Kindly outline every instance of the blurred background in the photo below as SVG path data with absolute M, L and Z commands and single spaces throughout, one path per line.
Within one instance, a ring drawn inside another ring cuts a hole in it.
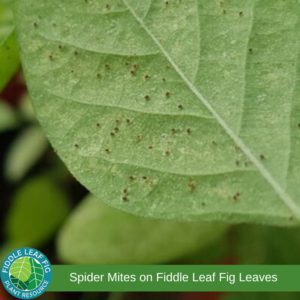
M 194 223 L 144 219 L 127 214 L 108 207 L 92 196 L 72 176 L 57 156 L 49 144 L 35 117 L 21 69 L 11 10 L 6 6 L 9 1 L 0 0 L 0 229 L 0 264 L 7 254 L 15 248 L 28 246 L 37 248 L 46 254 L 53 264 L 172 264 L 300 264 L 300 230 L 296 228 L 280 228 L 255 225 L 241 225 Z M 201 299 L 222 300 L 249 299 L 300 299 L 300 295 L 293 293 L 285 293 L 269 294 L 265 293 L 239 294 L 209 293 L 47 293 L 41 299 L 80 299 L 84 300 L 103 299 L 113 300 L 136 299 L 176 299 L 184 300 Z M 0 286 L 0 300 L 12 298 Z

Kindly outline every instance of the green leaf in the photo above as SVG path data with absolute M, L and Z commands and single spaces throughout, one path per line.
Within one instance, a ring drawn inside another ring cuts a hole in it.
M 0 67 L 1 65 L 0 72 L 0 91 L 2 90 L 17 70 L 19 66 L 19 58 L 18 47 L 14 31 L 14 23 L 13 16 L 12 12 L 10 8 L 9 1 L 5 1 L 1 0 L 0 3 Z
M 23 246 L 33 246 L 37 247 L 49 240 L 65 218 L 69 210 L 69 205 L 68 200 L 65 194 L 50 180 L 46 177 L 42 176 L 27 181 L 17 192 L 13 200 L 12 205 L 6 216 L 6 232 L 8 243 L 19 244 Z
M 71 216 L 62 230 L 58 240 L 58 252 L 61 258 L 65 262 L 90 264 L 95 263 L 158 263 L 167 262 L 203 248 L 217 240 L 225 231 L 227 226 L 219 224 L 201 223 L 188 223 L 168 221 L 153 220 L 134 216 L 111 208 L 103 204 L 92 196 L 88 196 Z
M 242 226 L 237 228 L 234 235 L 236 244 L 235 249 L 236 253 L 231 253 L 231 255 L 235 255 L 236 259 L 242 264 L 296 264 L 300 264 L 300 257 L 299 253 L 300 245 L 300 229 L 298 228 L 289 229 L 264 226 L 256 226 Z
M 0 133 L 4 131 L 9 130 L 15 128 L 18 123 L 18 121 L 15 113 L 5 102 L 0 99 Z
M 30 259 L 29 257 L 22 257 L 18 259 L 12 264 L 12 265 L 10 269 L 10 275 L 14 276 L 15 278 L 24 282 L 26 282 L 30 277 L 32 273 L 32 268 L 31 264 Z
M 146 1 L 128 0 L 101 1 L 19 0 L 16 6 L 16 18 L 25 72 L 35 110 L 52 144 L 75 177 L 99 198 L 113 206 L 138 215 L 156 217 L 195 220 L 221 220 L 229 222 L 254 222 L 283 225 L 299 223 L 300 211 L 300 148 L 299 64 L 300 4 L 298 0 L 194 1 Z M 123 189 L 129 189 L 129 196 L 124 198 Z
M 21 133 L 14 142 L 8 152 L 5 163 L 5 177 L 10 181 L 18 181 L 22 179 L 26 174 L 34 165 L 41 157 L 45 152 L 48 146 L 48 142 L 43 132 L 38 126 L 32 126 Z

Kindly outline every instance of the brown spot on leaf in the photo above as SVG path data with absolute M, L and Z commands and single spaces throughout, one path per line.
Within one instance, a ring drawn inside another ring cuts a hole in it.
M 196 185 L 195 184 L 191 179 L 188 184 L 188 187 L 190 192 L 194 192 L 196 188 Z
M 238 191 L 233 197 L 233 198 L 235 202 L 239 202 L 240 200 L 240 194 Z
M 262 154 L 260 154 L 260 158 L 261 160 L 265 160 L 265 156 Z

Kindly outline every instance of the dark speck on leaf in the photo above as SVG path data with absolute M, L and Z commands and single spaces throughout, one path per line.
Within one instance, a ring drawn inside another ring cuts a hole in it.
M 168 149 L 165 153 L 166 156 L 170 156 L 171 153 Z
M 116 133 L 112 132 L 109 134 L 113 137 L 116 135 L 114 134 Z
M 106 4 L 106 9 L 110 9 L 110 5 L 108 4 Z
M 131 181 L 135 180 L 135 177 L 131 175 L 130 177 L 129 175 L 129 180 Z
M 100 123 L 98 123 L 95 125 L 99 128 L 100 127 Z
M 108 64 L 105 64 L 105 68 L 108 70 L 112 67 Z
M 109 154 L 110 152 L 110 150 L 109 149 L 105 149 L 105 152 Z
M 142 177 L 143 180 L 147 180 L 147 177 L 145 176 Z
M 236 160 L 235 162 L 236 166 L 239 166 L 240 165 L 240 161 Z
M 254 49 L 250 48 L 248 50 L 250 54 L 253 54 L 253 50 Z
M 79 145 L 77 144 L 73 145 L 76 147 L 74 148 L 79 148 Z
M 34 21 L 33 25 L 36 29 L 38 26 L 39 25 L 35 22 Z
M 265 156 L 262 154 L 260 154 L 260 158 L 261 160 L 265 160 Z
M 237 202 L 240 200 L 240 194 L 238 191 L 233 197 L 234 201 Z
M 241 17 L 243 16 L 243 12 L 241 10 L 239 13 L 240 18 Z
M 124 196 L 123 198 L 122 196 L 122 200 L 125 202 L 128 202 L 129 201 L 128 197 Z
M 154 146 L 150 145 L 148 147 L 149 150 L 153 149 L 153 147 Z
M 178 105 L 178 109 L 183 110 L 183 105 Z
M 205 204 L 207 203 L 203 202 L 201 203 L 202 207 L 205 207 L 207 205 Z
M 171 93 L 170 92 L 166 92 L 165 96 L 168 98 L 170 97 Z
M 194 192 L 196 188 L 196 184 L 195 186 L 194 182 L 190 181 L 188 184 L 188 185 L 190 192 Z
M 132 124 L 131 123 L 130 119 L 126 119 L 126 123 L 128 124 Z
M 300 130 L 300 123 L 298 123 L 298 127 Z
M 148 95 L 147 95 L 144 97 L 146 101 L 149 101 L 150 100 L 150 96 Z
M 74 55 L 77 56 L 79 54 L 78 51 L 74 51 Z
M 115 127 L 114 130 L 115 132 L 119 132 L 119 128 L 117 127 Z
M 191 134 L 192 132 L 190 128 L 189 128 L 186 130 L 188 134 Z

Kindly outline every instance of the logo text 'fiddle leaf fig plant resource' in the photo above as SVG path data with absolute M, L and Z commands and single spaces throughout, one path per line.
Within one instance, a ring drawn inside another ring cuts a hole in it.
M 15 12 L 23 65 L 31 96 L 38 117 L 53 146 L 75 177 L 95 195 L 113 206 L 138 215 L 171 219 L 228 221 L 233 222 L 254 222 L 284 225 L 300 223 L 300 99 L 299 68 L 300 4 L 297 0 L 195 1 L 129 0 L 109 1 L 95 0 L 51 1 L 20 0 L 16 2 Z

